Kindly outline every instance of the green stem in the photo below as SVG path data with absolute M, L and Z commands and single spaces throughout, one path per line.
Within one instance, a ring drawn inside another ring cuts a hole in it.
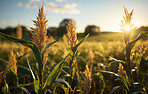
M 130 56 L 131 50 L 129 46 L 129 43 L 127 43 L 126 46 L 126 55 L 128 68 L 128 72 L 127 72 L 129 80 L 130 87 L 128 88 L 130 89 L 129 93 L 132 94 L 133 90 L 133 78 L 131 70 L 131 65 Z

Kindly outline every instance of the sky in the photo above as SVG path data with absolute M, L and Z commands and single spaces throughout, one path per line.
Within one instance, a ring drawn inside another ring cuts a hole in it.
M 0 0 L 0 28 L 5 28 L 9 26 L 12 27 L 16 27 L 18 23 L 18 22 L 23 25 L 29 28 L 30 27 L 35 27 L 32 21 L 32 20 L 36 20 L 36 17 L 38 13 L 38 6 L 44 4 L 45 8 L 45 13 L 47 16 L 45 17 L 49 20 L 47 24 L 47 27 L 58 27 L 60 22 L 64 19 L 67 18 L 71 18 L 75 20 L 76 24 L 76 32 L 84 32 L 86 26 L 91 25 L 95 25 L 100 27 L 101 31 L 108 31 L 121 32 L 120 28 L 121 20 L 123 20 L 124 12 L 124 6 L 131 12 L 133 8 L 135 10 L 134 11 L 132 23 L 133 23 L 135 27 L 146 26 L 148 25 L 148 0 Z

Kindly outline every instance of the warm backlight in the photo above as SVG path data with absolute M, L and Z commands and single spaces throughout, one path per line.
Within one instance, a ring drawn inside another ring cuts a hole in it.
M 126 31 L 130 31 L 131 27 L 128 25 L 126 25 L 125 28 Z

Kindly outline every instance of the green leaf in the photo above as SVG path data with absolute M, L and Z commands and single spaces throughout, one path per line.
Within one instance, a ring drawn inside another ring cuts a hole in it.
M 95 72 L 98 72 L 108 74 L 118 77 L 119 77 L 119 75 L 113 72 L 107 71 L 95 70 Z
M 27 94 L 32 94 L 24 87 L 17 87 L 22 90 Z
M 16 66 L 22 69 L 26 69 L 24 70 L 30 71 L 29 68 L 26 67 L 21 65 L 18 65 Z
M 69 83 L 64 80 L 61 79 L 57 79 L 56 81 L 61 83 L 65 85 L 72 90 L 71 85 L 70 87 Z
M 118 77 L 119 77 L 119 78 L 122 82 L 128 91 L 129 91 L 129 87 L 127 82 L 125 78 L 123 76 L 119 76 L 119 75 L 113 72 L 107 71 L 96 70 L 96 72 L 104 73 L 107 74 L 112 75 Z
M 43 87 L 43 89 L 46 89 L 47 85 L 50 87 L 58 77 L 60 73 L 63 66 L 63 64 L 66 59 L 69 55 L 69 54 L 59 63 L 58 63 L 50 73 L 47 78 Z
M 64 79 L 70 77 L 70 76 L 67 72 L 67 74 L 60 76 L 60 79 Z
M 33 42 L 21 39 L 18 39 L 10 36 L 2 33 L 0 31 L 0 35 L 1 35 L 5 37 L 10 41 L 18 43 L 21 43 L 23 45 L 31 48 L 37 61 L 39 64 L 39 70 L 38 74 L 40 79 L 40 82 L 42 82 L 42 74 L 41 76 L 42 73 L 43 65 L 40 52 L 37 47 Z
M 39 86 L 40 88 L 40 84 L 39 80 L 34 79 L 34 83 L 33 81 L 34 85 L 34 89 L 37 94 L 39 94 L 39 88 L 40 90 Z
M 141 32 L 138 36 L 137 36 L 135 40 L 129 43 L 130 49 L 132 49 L 135 45 L 137 41 L 146 36 L 147 36 L 148 32 L 146 31 Z
M 119 87 L 120 89 L 120 86 L 116 86 L 111 90 L 110 94 L 113 94 Z
M 42 54 L 42 61 L 44 56 L 44 55 L 47 50 L 51 45 L 55 43 L 61 39 L 63 38 L 60 38 L 56 40 L 55 41 L 48 44 L 47 45 L 43 51 Z
M 5 64 L 8 65 L 8 69 L 10 69 L 10 70 L 15 76 L 18 81 L 18 77 L 17 72 L 13 71 L 15 70 L 11 68 L 11 66 L 10 62 L 5 60 L 1 58 L 0 57 L 1 64 Z
M 115 60 L 117 61 L 110 62 L 108 65 L 108 67 L 112 67 L 120 63 L 124 66 L 125 66 L 125 62 L 120 60 Z
M 23 87 L 33 85 L 33 83 L 30 83 L 26 84 L 19 84 L 19 87 Z
M 130 71 L 128 67 L 127 68 L 127 63 L 125 61 L 114 59 L 116 58 L 110 57 L 111 58 L 114 60 L 116 60 L 108 64 L 108 67 L 112 67 L 116 65 L 117 64 L 121 63 L 124 68 L 124 70 L 125 70 L 127 75 L 130 75 L 129 72 L 130 74 Z
M 1 64 L 5 64 L 9 66 L 10 66 L 10 62 L 5 60 L 1 58 L 0 59 L 0 64 L 3 65 Z
M 81 43 L 83 43 L 83 42 L 89 35 L 89 33 L 86 37 L 85 35 L 85 38 L 80 41 L 76 46 L 74 46 L 72 50 L 74 54 L 76 52 Z
M 28 58 L 27 61 L 30 71 L 32 75 L 33 79 L 35 79 L 35 76 L 33 72 L 29 63 Z
M 104 57 L 104 56 L 101 52 L 97 51 L 95 51 L 95 54 L 100 55 L 98 56 Z

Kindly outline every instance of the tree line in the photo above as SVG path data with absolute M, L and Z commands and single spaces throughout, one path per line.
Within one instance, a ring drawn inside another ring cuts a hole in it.
M 66 30 L 67 23 L 72 19 L 64 19 L 64 20 L 60 22 L 59 27 L 51 27 L 47 28 L 47 35 L 50 35 L 56 38 L 59 37 L 61 37 L 68 32 Z M 100 34 L 101 31 L 99 26 L 93 25 L 88 25 L 87 27 L 86 25 L 85 31 L 82 33 L 77 35 L 80 36 L 84 36 L 88 34 L 90 34 L 90 36 L 92 35 L 96 35 Z M 4 29 L 0 29 L 0 32 L 13 36 L 16 36 L 16 33 L 17 27 L 12 28 L 14 27 L 8 27 Z M 31 31 L 26 28 L 28 27 L 22 26 L 21 25 L 22 29 L 23 33 L 22 31 L 24 37 L 31 36 L 30 32 Z M 134 31 L 136 32 L 135 35 L 142 31 L 148 31 L 148 26 L 142 26 Z

